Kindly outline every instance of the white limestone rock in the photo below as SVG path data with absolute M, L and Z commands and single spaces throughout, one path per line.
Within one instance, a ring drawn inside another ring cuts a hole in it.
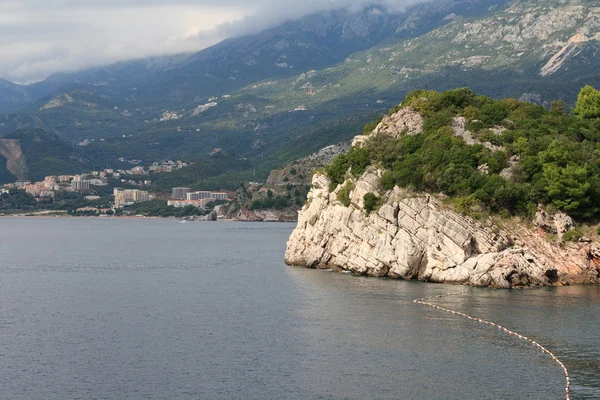
M 360 147 L 372 136 L 380 134 L 387 134 L 396 139 L 400 138 L 403 134 L 410 135 L 422 134 L 424 119 L 417 111 L 410 107 L 404 107 L 390 116 L 386 115 L 373 131 L 368 135 L 360 135 L 355 137 L 352 144 L 353 147 Z
M 473 133 L 467 129 L 467 122 L 465 118 L 461 116 L 453 118 L 452 124 L 452 130 L 454 135 L 462 139 L 467 145 L 471 145 L 480 144 L 486 148 L 494 152 L 497 151 L 503 151 L 506 149 L 502 146 L 493 145 L 493 144 L 489 142 L 482 142 L 473 136 Z M 490 130 L 494 133 L 500 135 L 506 128 L 500 127 L 494 127 Z
M 600 251 L 588 244 L 563 250 L 536 237 L 532 231 L 526 230 L 515 240 L 490 224 L 484 224 L 444 206 L 435 196 L 411 193 L 398 187 L 384 193 L 378 184 L 382 171 L 370 167 L 355 183 L 355 188 L 351 194 L 351 204 L 348 208 L 338 202 L 335 195 L 342 185 L 329 194 L 329 179 L 321 174 L 315 174 L 307 203 L 299 213 L 298 224 L 287 244 L 285 259 L 287 264 L 312 268 L 342 269 L 366 276 L 416 279 L 433 282 L 507 288 L 599 280 Z M 382 196 L 386 203 L 368 215 L 362 208 L 364 194 L 369 192 Z

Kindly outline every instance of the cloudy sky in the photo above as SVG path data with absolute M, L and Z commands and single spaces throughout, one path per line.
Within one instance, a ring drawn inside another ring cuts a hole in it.
M 39 0 L 0 0 L 0 77 L 21 83 L 27 83 L 43 79 L 53 72 L 71 71 L 87 67 L 106 64 L 121 60 L 148 56 L 201 50 L 230 36 L 251 33 L 280 23 L 287 19 L 299 17 L 310 12 L 339 7 L 360 7 L 370 0 L 304 0 L 300 2 L 285 0 Z M 414 3 L 422 0 L 378 0 L 389 7 L 400 9 L 408 2 Z

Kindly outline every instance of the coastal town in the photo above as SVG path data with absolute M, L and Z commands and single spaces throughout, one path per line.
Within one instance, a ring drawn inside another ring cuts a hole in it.
M 189 167 L 187 162 L 170 160 L 160 163 L 156 162 L 146 167 L 138 165 L 126 170 L 109 168 L 71 175 L 46 176 L 43 180 L 34 182 L 27 180 L 21 180 L 0 186 L 0 215 L 19 213 L 47 215 L 51 213 L 93 216 L 106 216 L 135 215 L 141 203 L 158 202 L 161 208 L 172 209 L 168 216 L 191 215 L 201 215 L 218 210 L 221 205 L 228 203 L 232 196 L 227 192 L 214 192 L 203 190 L 198 191 L 188 187 L 177 187 L 168 192 L 151 191 L 152 182 L 151 175 L 159 173 L 168 173 Z

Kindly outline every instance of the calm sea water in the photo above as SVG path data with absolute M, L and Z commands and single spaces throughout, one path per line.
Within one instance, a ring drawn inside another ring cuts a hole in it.
M 366 278 L 285 266 L 282 259 L 292 224 L 206 223 L 179 224 L 172 220 L 30 219 L 0 218 L 0 399 L 363 399 L 564 399 L 564 379 L 559 367 L 544 354 L 493 329 L 412 303 L 414 298 L 456 291 L 456 287 Z M 439 304 L 494 321 L 534 338 L 564 360 L 572 375 L 573 399 L 600 399 L 600 287 L 567 287 L 518 291 L 475 289 L 460 297 L 440 300 Z

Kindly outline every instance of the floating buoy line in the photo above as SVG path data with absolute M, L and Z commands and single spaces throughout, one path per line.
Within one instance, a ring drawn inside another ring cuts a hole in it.
M 542 345 L 527 337 L 504 327 L 498 324 L 479 318 L 473 317 L 467 314 L 441 307 L 431 303 L 431 299 L 436 299 L 461 295 L 469 292 L 465 290 L 465 291 L 435 296 L 427 297 L 420 299 L 414 300 L 414 303 L 428 306 L 440 311 L 463 317 L 467 319 L 491 326 L 505 332 L 506 334 L 514 336 L 521 340 L 525 341 L 534 346 L 551 357 L 553 361 L 557 363 L 561 368 L 565 376 L 566 382 L 565 390 L 566 400 L 570 400 L 570 382 L 568 370 L 560 359 Z

